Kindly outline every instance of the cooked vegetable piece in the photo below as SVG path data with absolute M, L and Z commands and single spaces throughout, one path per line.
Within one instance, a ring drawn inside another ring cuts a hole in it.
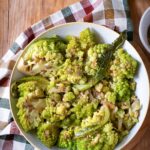
M 39 86 L 44 90 L 46 90 L 47 87 L 49 83 L 49 81 L 41 76 L 28 76 L 24 77 L 18 80 L 13 82 L 11 86 L 11 92 L 12 96 L 17 97 L 19 97 L 19 95 L 26 95 L 23 93 L 27 93 L 30 92 L 30 86 L 33 87 L 32 86 L 32 82 L 31 82 L 31 86 L 30 83 L 30 82 L 29 83 L 29 84 L 27 83 L 25 85 L 23 84 L 20 89 L 20 91 L 18 91 L 18 85 L 20 85 L 22 83 L 29 82 L 27 81 L 35 81 L 35 83 Z
M 99 44 L 95 45 L 96 46 L 90 48 L 87 53 L 87 58 L 85 66 L 85 71 L 87 75 L 91 76 L 95 76 L 97 72 L 101 67 L 101 65 L 99 65 L 99 60 L 102 59 L 103 59 L 103 55 L 105 54 L 107 50 L 111 45 L 107 44 Z
M 44 76 L 48 77 L 51 72 L 54 76 L 55 75 L 57 68 L 56 70 L 56 65 L 57 67 L 63 63 L 64 57 L 63 55 L 65 54 L 66 44 L 64 40 L 57 36 L 54 37 L 42 39 L 36 41 L 27 48 L 26 52 L 21 58 L 17 66 L 18 70 L 26 74 L 30 75 L 34 75 L 39 74 L 43 75 L 43 71 L 44 72 Z
M 119 48 L 117 52 L 116 50 L 115 57 L 115 58 L 111 65 L 110 70 L 112 72 L 111 75 L 113 78 L 113 80 L 117 80 L 121 78 L 133 79 L 135 75 L 138 65 L 138 62 L 134 59 L 125 51 L 121 48 L 120 49 Z
M 59 148 L 66 148 L 71 150 L 75 149 L 73 148 L 74 146 L 74 140 L 73 142 L 74 133 L 73 129 L 69 128 L 70 129 L 65 129 L 61 131 L 58 139 L 58 143 L 57 144 Z
M 79 150 L 101 150 L 99 149 L 104 150 L 113 150 L 115 146 L 118 142 L 118 136 L 117 132 L 113 130 L 113 127 L 111 123 L 107 123 L 104 127 L 96 131 L 84 136 L 85 137 L 77 138 L 76 143 L 76 148 Z
M 20 122 L 22 126 L 25 131 L 29 131 L 32 129 L 37 128 L 41 121 L 42 121 L 41 114 L 44 109 L 46 105 L 45 93 L 47 86 L 49 82 L 44 78 L 39 76 L 35 76 L 33 77 L 25 77 L 13 83 L 11 88 L 12 93 L 15 97 L 19 97 L 18 99 L 17 106 L 19 109 L 18 113 L 17 114 L 19 118 Z
M 113 88 L 115 93 L 117 93 L 117 100 L 122 101 L 130 100 L 131 96 L 132 89 L 131 91 L 130 85 L 128 81 L 124 79 L 125 80 L 118 80 L 112 84 L 112 88 Z
M 44 144 L 48 147 L 54 146 L 56 143 L 58 139 L 59 133 L 60 132 L 58 127 L 52 124 L 48 123 L 42 123 L 37 129 L 37 135 L 38 137 L 42 142 Z
M 52 123 L 54 123 L 65 119 L 65 117 L 66 117 L 70 114 L 69 107 L 70 109 L 70 104 L 67 102 L 62 102 L 61 99 L 62 99 L 60 94 L 54 93 L 55 94 L 51 94 L 46 100 L 46 106 L 42 113 L 42 117 L 45 119 L 46 119 Z
M 98 106 L 98 102 L 99 104 L 98 100 L 93 100 L 92 102 L 88 102 L 88 99 L 85 98 L 85 100 L 82 96 L 82 98 L 75 101 L 78 101 L 73 104 L 75 106 L 71 109 L 71 113 L 72 111 L 76 116 L 77 119 L 82 119 L 88 116 L 92 116 L 93 112 L 97 110 Z
M 79 37 L 82 49 L 86 49 L 85 50 L 89 49 L 89 48 L 94 46 L 96 43 L 96 37 L 94 33 L 89 30 L 91 29 L 86 28 L 88 29 L 83 30 L 80 34 L 80 37 Z
M 99 67 L 99 68 L 96 73 L 94 77 L 91 78 L 88 82 L 89 83 L 83 84 L 79 84 L 73 86 L 79 90 L 79 91 L 83 91 L 88 89 L 92 87 L 96 84 L 101 80 L 105 78 L 107 70 L 108 67 L 111 60 L 112 60 L 113 54 L 119 47 L 123 45 L 125 40 L 126 40 L 126 33 L 124 32 L 122 32 L 118 38 L 112 43 L 112 45 L 105 49 L 104 55 L 103 53 L 102 55 L 98 61 Z
M 107 106 L 105 105 L 101 107 L 100 110 L 99 110 L 96 112 L 94 112 L 93 117 L 89 117 L 85 119 L 82 120 L 81 124 L 81 128 L 79 128 L 77 127 L 75 131 L 75 136 L 77 137 L 81 137 L 90 133 L 90 132 L 94 132 L 96 130 L 100 128 L 109 121 L 110 117 L 110 112 Z
M 42 121 L 41 114 L 42 111 L 45 107 L 45 99 L 35 98 L 37 99 L 31 99 L 33 100 L 29 99 L 26 95 L 26 97 L 20 97 L 18 100 L 17 106 L 19 109 L 18 113 L 17 114 L 20 122 L 23 129 L 27 132 L 33 129 L 34 129 L 39 126 L 40 122 Z

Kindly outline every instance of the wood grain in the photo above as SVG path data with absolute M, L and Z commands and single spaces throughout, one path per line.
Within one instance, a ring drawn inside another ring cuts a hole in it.
M 28 27 L 39 20 L 60 9 L 66 6 L 78 1 L 79 0 L 0 0 L 0 59 L 2 56 L 7 50 L 18 35 Z M 131 13 L 131 17 L 133 22 L 134 28 L 134 39 L 132 43 L 134 47 L 135 47 L 142 58 L 146 66 L 149 75 L 150 77 L 150 54 L 145 50 L 140 41 L 139 37 L 138 30 L 140 19 L 143 13 L 146 9 L 146 8 L 150 6 L 150 0 L 132 0 L 130 1 L 129 1 Z M 124 149 L 125 150 L 141 150 L 141 149 L 145 150 L 149 150 L 150 144 L 150 109 L 149 107 L 149 111 L 142 127 L 136 136 Z
M 34 23 L 35 23 L 41 19 L 46 17 L 52 13 L 73 3 L 79 1 L 77 0 L 22 0 L 0 0 L 0 59 L 2 56 L 7 50 L 11 45 L 12 43 L 20 33 L 30 26 Z
M 4 54 L 6 51 L 8 44 L 8 27 L 9 29 L 8 25 L 9 24 L 8 22 L 8 17 L 9 19 L 8 14 L 8 0 L 0 0 L 0 59 L 3 53 Z

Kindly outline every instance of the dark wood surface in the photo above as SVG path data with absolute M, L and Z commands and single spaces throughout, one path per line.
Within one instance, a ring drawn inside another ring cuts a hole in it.
M 41 19 L 58 10 L 66 6 L 78 1 L 79 0 L 0 0 L 0 59 L 7 50 L 11 44 L 16 38 L 19 34 L 19 33 L 23 31 L 29 26 Z M 146 8 L 150 6 L 150 0 L 129 0 L 129 5 L 131 12 L 131 18 L 133 22 L 134 28 L 134 38 L 132 43 L 134 47 L 135 47 L 142 58 L 146 66 L 149 75 L 150 77 L 150 54 L 145 50 L 140 41 L 138 31 L 140 19 L 143 13 L 146 9 Z M 149 150 L 150 148 L 150 108 L 147 115 L 147 116 L 142 127 L 136 136 L 124 149 L 127 150 L 131 150 L 129 149 L 136 150 Z

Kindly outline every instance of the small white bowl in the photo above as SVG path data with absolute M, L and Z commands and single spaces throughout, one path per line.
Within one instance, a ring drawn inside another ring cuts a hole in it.
M 142 43 L 146 50 L 150 53 L 150 44 L 148 42 L 147 36 L 148 28 L 150 25 L 150 6 L 149 9 L 148 7 L 142 16 L 141 21 L 140 19 L 139 32 L 140 39 Z

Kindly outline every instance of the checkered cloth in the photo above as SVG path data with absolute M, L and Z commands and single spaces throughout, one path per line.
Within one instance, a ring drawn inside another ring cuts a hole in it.
M 15 63 L 15 61 L 22 51 L 23 48 L 37 36 L 44 31 L 50 28 L 59 24 L 63 24 L 69 22 L 83 21 L 84 22 L 95 22 L 93 23 L 104 25 L 114 30 L 120 31 L 127 30 L 128 38 L 130 40 L 132 40 L 132 36 L 133 30 L 131 21 L 129 17 L 129 10 L 127 0 L 83 0 L 67 7 L 57 12 L 38 22 L 30 27 L 19 35 L 6 54 L 2 58 L 0 61 L 0 150 L 30 150 L 34 149 L 24 138 L 16 126 L 11 114 L 9 104 L 9 80 L 12 69 Z

